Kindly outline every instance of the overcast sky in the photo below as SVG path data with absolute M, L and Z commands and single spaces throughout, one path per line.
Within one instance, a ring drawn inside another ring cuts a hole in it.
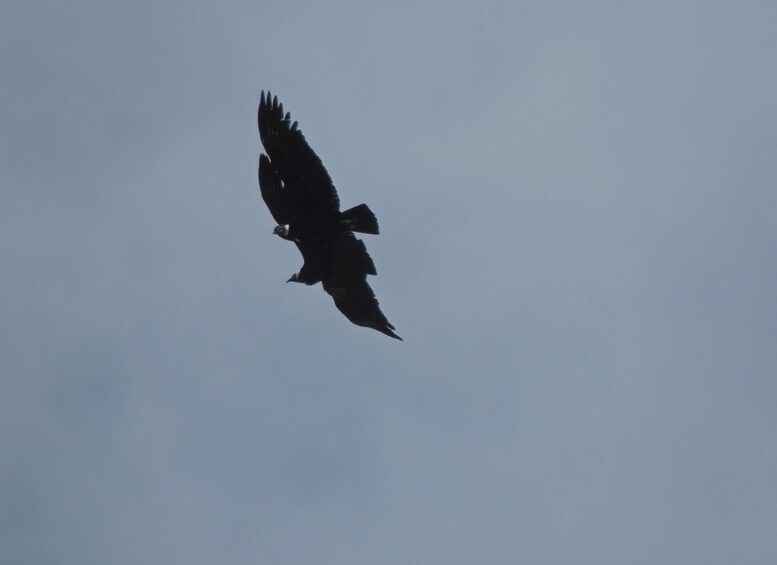
M 5 0 L 0 23 L 0 558 L 2 564 L 516 564 L 774 564 L 777 553 L 777 3 L 769 2 L 382 2 L 138 2 Z M 369 282 L 404 343 L 347 322 L 321 288 L 284 283 L 302 264 L 296 247 L 270 234 L 275 224 L 260 198 L 255 172 L 260 148 L 255 118 L 261 88 L 276 92 L 328 168 L 346 208 L 366 201 L 380 220 L 381 236 L 363 236 L 380 274 Z

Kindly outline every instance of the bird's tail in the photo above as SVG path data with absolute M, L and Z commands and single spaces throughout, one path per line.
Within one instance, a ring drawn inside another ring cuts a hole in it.
M 379 232 L 378 222 L 374 214 L 366 204 L 361 204 L 342 212 L 341 216 L 342 222 L 347 225 L 350 230 L 358 232 L 377 235 Z

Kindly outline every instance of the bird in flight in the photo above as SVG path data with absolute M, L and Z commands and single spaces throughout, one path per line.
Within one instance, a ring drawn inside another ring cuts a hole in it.
M 338 195 L 331 179 L 321 161 L 306 141 L 296 121 L 292 123 L 290 113 L 285 113 L 276 96 L 262 90 L 258 112 L 258 127 L 261 141 L 267 154 L 260 154 L 258 175 L 261 195 L 277 225 L 273 232 L 283 239 L 295 242 L 303 257 L 303 266 L 286 281 L 311 285 L 321 282 L 324 289 L 334 300 L 335 306 L 354 324 L 374 329 L 398 340 L 402 340 L 380 309 L 374 293 L 367 282 L 367 275 L 377 275 L 376 269 L 363 241 L 354 237 L 354 232 L 378 235 L 379 231 L 376 217 L 365 203 L 341 212 Z

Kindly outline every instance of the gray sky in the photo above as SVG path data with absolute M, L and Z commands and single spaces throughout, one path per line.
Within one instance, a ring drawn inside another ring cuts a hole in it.
M 777 60 L 777 5 L 773 2 L 462 2 L 320 3 L 5 1 L 0 26 L 0 269 L 0 563 L 327 564 L 771 564 L 777 562 Z M 404 343 L 348 323 L 321 289 L 283 283 L 302 263 L 296 248 L 270 234 L 274 225 L 258 194 L 256 108 L 261 88 L 276 91 L 330 171 L 345 208 L 366 201 L 379 217 L 382 235 L 364 238 L 380 274 L 370 282 Z

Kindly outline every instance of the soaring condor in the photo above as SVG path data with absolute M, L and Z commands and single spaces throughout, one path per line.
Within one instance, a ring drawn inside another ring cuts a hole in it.
M 292 124 L 289 112 L 284 115 L 283 106 L 268 90 L 266 97 L 262 90 L 258 113 L 258 127 L 261 141 L 267 153 L 260 155 L 258 176 L 262 197 L 274 219 L 278 224 L 273 233 L 296 244 L 302 254 L 304 262 L 302 268 L 287 281 L 311 285 L 321 282 L 324 289 L 334 300 L 336 307 L 354 324 L 374 329 L 396 339 L 401 339 L 380 309 L 379 304 L 366 279 L 368 275 L 377 275 L 375 267 L 362 240 L 356 238 L 353 232 L 379 234 L 377 219 L 365 203 L 341 212 L 338 195 L 331 179 L 321 161 L 307 143 L 295 120 Z

